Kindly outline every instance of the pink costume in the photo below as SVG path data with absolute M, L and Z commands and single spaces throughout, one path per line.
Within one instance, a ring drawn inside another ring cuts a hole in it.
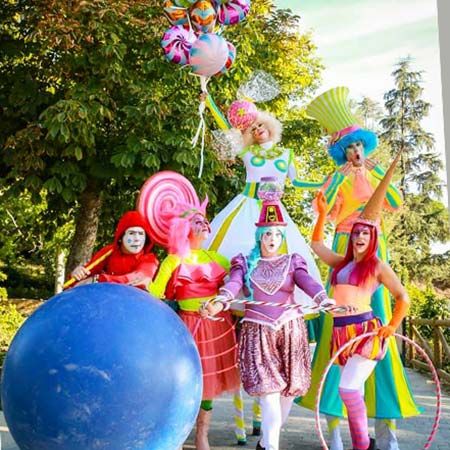
M 244 388 L 249 395 L 259 396 L 279 391 L 283 397 L 302 395 L 308 390 L 310 383 L 310 358 L 306 327 L 300 309 L 286 309 L 282 307 L 263 307 L 247 303 L 240 338 L 240 363 L 241 377 Z M 282 302 L 287 305 L 295 303 L 294 290 L 296 285 L 318 303 L 327 296 L 322 286 L 309 275 L 305 261 L 298 253 L 270 258 L 260 258 L 249 277 L 253 298 L 258 301 Z M 247 259 L 241 254 L 233 258 L 229 281 L 220 289 L 220 293 L 231 300 L 237 296 L 242 288 L 248 293 L 246 278 L 248 267 Z

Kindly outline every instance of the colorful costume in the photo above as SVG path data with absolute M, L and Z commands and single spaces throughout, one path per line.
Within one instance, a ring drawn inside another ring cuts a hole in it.
M 263 239 L 264 233 L 282 233 L 281 228 L 288 224 L 282 220 L 281 205 L 277 202 L 265 201 L 262 206 L 261 214 L 256 235 L 256 244 L 249 256 L 245 257 L 241 254 L 233 258 L 228 282 L 220 290 L 221 296 L 218 300 L 228 307 L 228 301 L 238 297 L 242 289 L 246 296 L 250 296 L 250 301 L 246 304 L 239 344 L 239 360 L 243 387 L 249 395 L 261 397 L 263 438 L 260 446 L 269 450 L 278 450 L 281 426 L 287 418 L 294 397 L 306 393 L 310 384 L 310 355 L 306 327 L 300 310 L 295 308 L 288 309 L 282 306 L 276 307 L 268 307 L 252 304 L 252 300 L 258 301 L 275 302 L 288 306 L 297 303 L 293 292 L 296 286 L 301 289 L 318 304 L 328 299 L 322 285 L 309 275 L 306 260 L 296 253 L 267 257 L 262 257 Z
M 150 237 L 149 226 L 146 220 L 136 211 L 128 211 L 120 219 L 116 229 L 113 243 L 104 247 L 96 253 L 86 265 L 88 267 L 91 263 L 101 259 L 106 254 L 111 251 L 113 252 L 90 270 L 91 275 L 98 275 L 97 281 L 102 282 L 109 282 L 125 284 L 132 284 L 142 289 L 146 289 L 155 274 L 159 264 L 155 255 L 150 252 L 153 244 Z M 124 253 L 121 249 L 121 240 L 126 230 L 132 227 L 139 227 L 143 228 L 146 234 L 146 243 L 142 251 L 136 254 L 130 254 Z M 138 284 L 133 283 L 138 279 Z
M 337 171 L 327 180 L 322 190 L 328 205 L 328 217 L 337 225 L 333 243 L 332 250 L 340 255 L 344 254 L 348 245 L 350 233 L 353 225 L 377 186 L 383 178 L 384 172 L 378 165 L 370 171 L 364 166 L 352 168 L 348 177 Z M 394 419 L 414 416 L 420 413 L 414 401 L 395 341 L 389 340 L 386 356 L 377 365 L 373 373 L 366 382 L 365 400 L 369 417 L 380 419 Z M 359 141 L 363 143 L 365 156 L 369 155 L 376 147 L 377 143 L 376 135 L 355 125 L 356 121 L 350 111 L 347 98 L 348 88 L 334 88 L 315 99 L 307 109 L 307 113 L 318 120 L 332 137 L 329 148 L 330 154 L 339 166 L 346 162 L 345 148 L 352 142 Z M 331 316 L 322 314 L 320 318 L 320 327 L 319 340 L 314 357 L 311 391 L 301 400 L 301 405 L 313 410 L 315 403 L 315 396 L 321 375 L 329 360 L 333 322 Z M 327 378 L 320 406 L 321 412 L 331 416 L 344 417 L 344 408 L 337 389 L 340 377 L 339 369 L 334 365 Z M 384 324 L 388 323 L 392 316 L 391 303 L 389 292 L 384 286 L 379 286 L 371 296 L 371 307 L 375 316 Z M 398 448 L 394 434 L 395 424 L 391 421 L 376 422 L 377 434 L 385 434 L 386 447 L 382 446 L 383 439 L 377 439 L 381 450 L 393 450 Z M 385 192 L 383 208 L 389 210 L 397 209 L 401 204 L 401 194 L 391 183 Z M 381 261 L 388 262 L 386 240 L 382 224 L 378 234 L 378 256 Z M 331 432 L 340 421 L 329 421 Z M 328 285 L 330 298 L 335 296 L 332 288 Z
M 233 321 L 230 311 L 222 314 L 223 321 L 213 321 L 201 319 L 198 311 L 202 303 L 216 296 L 219 288 L 228 272 L 229 266 L 228 260 L 215 252 L 203 250 L 191 250 L 187 256 L 182 258 L 176 255 L 169 255 L 162 263 L 157 276 L 149 289 L 150 293 L 156 297 L 176 300 L 180 308 L 180 317 L 192 333 L 200 354 L 203 372 L 203 400 L 210 400 L 227 391 L 233 391 L 239 387 L 239 376 L 237 370 L 237 352 Z

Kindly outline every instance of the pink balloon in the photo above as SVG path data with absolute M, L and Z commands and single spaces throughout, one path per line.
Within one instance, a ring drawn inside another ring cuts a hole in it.
M 211 76 L 219 72 L 225 65 L 228 58 L 229 52 L 226 40 L 220 36 L 212 33 L 208 33 L 200 36 L 192 45 L 189 56 L 189 62 L 192 68 L 193 72 L 199 75 L 207 77 Z
M 236 57 L 236 50 L 235 46 L 231 43 L 227 42 L 228 49 L 229 51 L 227 60 L 224 67 L 222 68 L 218 74 L 223 74 L 227 72 L 234 62 L 234 61 Z
M 238 100 L 232 103 L 228 111 L 227 116 L 230 123 L 233 127 L 238 129 L 242 131 L 246 129 L 253 124 L 254 121 L 256 120 L 258 111 L 254 103 L 250 101 Z
M 186 65 L 189 61 L 189 53 L 193 43 L 196 39 L 195 35 L 192 31 L 186 30 L 182 25 L 174 25 L 165 32 L 161 42 L 161 44 L 167 60 L 181 65 Z
M 238 23 L 244 19 L 247 15 L 249 11 L 250 7 L 250 0 L 229 0 L 228 2 L 221 4 L 218 8 L 218 20 L 221 24 L 226 25 L 233 25 Z

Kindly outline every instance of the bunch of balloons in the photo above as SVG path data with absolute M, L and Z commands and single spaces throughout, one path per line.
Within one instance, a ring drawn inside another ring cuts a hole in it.
M 204 77 L 208 77 L 225 73 L 232 65 L 236 56 L 236 48 L 219 34 L 224 26 L 233 25 L 242 21 L 248 14 L 250 7 L 250 0 L 165 0 L 163 6 L 165 14 L 172 26 L 164 34 L 161 44 L 168 61 L 184 66 L 189 65 L 194 73 Z

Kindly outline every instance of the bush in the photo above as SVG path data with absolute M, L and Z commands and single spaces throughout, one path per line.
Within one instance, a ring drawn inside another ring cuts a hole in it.
M 3 359 L 8 349 L 9 345 L 17 331 L 24 321 L 25 317 L 18 311 L 15 305 L 7 301 L 2 299 L 0 302 L 0 367 L 3 363 Z

